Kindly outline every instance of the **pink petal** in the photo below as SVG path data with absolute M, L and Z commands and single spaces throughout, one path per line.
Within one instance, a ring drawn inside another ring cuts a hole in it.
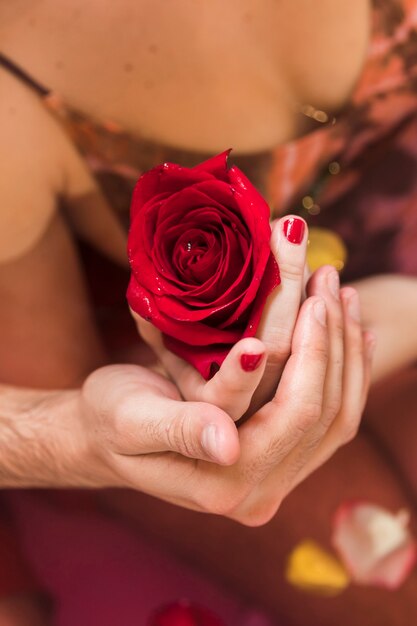
M 340 506 L 335 515 L 332 540 L 334 546 L 355 582 L 365 585 L 371 585 L 393 589 L 399 588 L 406 579 L 416 562 L 417 558 L 417 545 L 408 528 L 409 516 L 406 511 L 400 511 L 395 515 L 380 506 L 371 503 L 358 501 L 346 503 Z

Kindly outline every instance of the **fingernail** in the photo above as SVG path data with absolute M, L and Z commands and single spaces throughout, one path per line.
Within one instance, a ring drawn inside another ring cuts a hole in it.
M 204 427 L 201 437 L 201 443 L 202 447 L 209 457 L 214 460 L 218 460 L 218 447 L 217 428 L 215 424 L 209 424 Z
M 340 282 L 338 271 L 334 270 L 327 275 L 327 279 L 328 287 L 333 296 L 338 300 L 339 300 L 339 296 Z
M 305 228 L 305 222 L 301 219 L 296 217 L 292 217 L 284 221 L 283 230 L 284 234 L 288 241 L 294 244 L 301 244 L 304 236 Z
M 263 355 L 263 353 L 259 354 L 242 354 L 240 360 L 242 369 L 247 372 L 251 372 L 257 369 L 261 362 Z
M 319 300 L 313 305 L 314 313 L 316 319 L 322 326 L 326 326 L 326 308 L 324 303 L 323 300 Z
M 360 306 L 358 294 L 355 292 L 349 297 L 348 304 L 348 311 L 351 318 L 357 322 L 361 322 Z

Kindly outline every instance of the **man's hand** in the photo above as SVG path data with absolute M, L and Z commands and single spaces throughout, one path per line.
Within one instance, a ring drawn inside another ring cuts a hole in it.
M 134 366 L 114 366 L 97 371 L 87 381 L 80 397 L 81 417 L 80 429 L 88 443 L 98 483 L 132 487 L 168 501 L 193 509 L 224 515 L 249 525 L 263 524 L 273 516 L 285 496 L 302 480 L 321 464 L 342 444 L 352 439 L 358 428 L 369 385 L 373 337 L 362 333 L 357 293 L 351 287 L 334 292 L 329 290 L 327 278 L 329 268 L 324 268 L 316 277 L 317 284 L 310 284 L 310 291 L 322 289 L 327 298 L 311 296 L 303 303 L 296 325 L 290 354 L 275 396 L 238 429 L 226 413 L 210 404 L 181 402 L 174 387 L 166 381 Z M 213 446 L 208 456 L 203 434 L 207 426 Z
M 73 486 L 98 488 L 111 486 L 130 487 L 189 508 L 224 515 L 249 525 L 263 524 L 273 516 L 285 496 L 339 447 L 355 436 L 368 391 L 373 337 L 362 332 L 357 292 L 350 287 L 334 291 L 330 278 L 331 268 L 323 268 L 315 274 L 308 287 L 309 296 L 302 305 L 295 327 L 290 353 L 274 397 L 238 428 L 230 416 L 214 404 L 183 401 L 174 385 L 162 377 L 141 367 L 129 365 L 108 366 L 91 374 L 81 390 L 58 392 L 35 391 L 4 388 L 0 395 L 0 473 L 2 486 Z

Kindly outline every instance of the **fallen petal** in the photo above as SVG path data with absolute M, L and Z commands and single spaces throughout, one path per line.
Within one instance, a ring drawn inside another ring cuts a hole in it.
M 406 579 L 416 562 L 417 558 L 417 545 L 409 530 L 409 515 L 405 510 L 394 514 L 379 506 L 365 502 L 349 502 L 340 506 L 334 517 L 334 527 L 332 539 L 332 543 L 355 582 L 365 585 L 371 585 L 394 589 L 400 587 Z
M 289 583 L 303 590 L 320 595 L 326 595 L 330 596 L 335 595 L 343 591 L 350 584 L 350 578 L 347 572 L 339 561 L 331 554 L 323 549 L 312 540 L 305 540 L 296 546 L 288 558 L 286 572 L 286 578 Z

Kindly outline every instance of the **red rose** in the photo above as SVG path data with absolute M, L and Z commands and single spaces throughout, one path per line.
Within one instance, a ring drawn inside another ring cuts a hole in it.
M 150 621 L 149 626 L 224 626 L 224 623 L 217 616 L 206 609 L 185 601 L 181 601 L 165 607 L 157 612 Z
M 220 366 L 232 345 L 242 338 L 255 335 L 267 296 L 280 281 L 278 268 L 270 249 L 270 212 L 266 202 L 240 170 L 234 166 L 227 170 L 227 151 L 191 169 L 167 162 L 142 175 L 136 184 L 131 205 L 131 225 L 128 242 L 128 253 L 132 272 L 127 294 L 130 307 L 162 331 L 166 345 L 170 350 L 189 362 L 208 380 L 214 367 Z

